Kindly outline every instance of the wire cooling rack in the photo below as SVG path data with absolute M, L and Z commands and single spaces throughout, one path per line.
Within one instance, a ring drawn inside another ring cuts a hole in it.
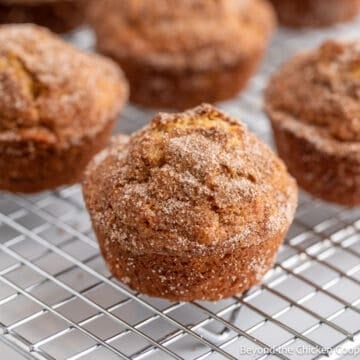
M 323 357 L 340 358 L 346 351 L 354 359 L 360 359 L 360 351 L 355 348 L 360 345 L 360 209 L 350 209 L 323 203 L 302 193 L 295 221 L 279 253 L 275 266 L 267 275 L 262 285 L 254 288 L 244 294 L 219 302 L 174 303 L 141 295 L 130 290 L 110 276 L 100 255 L 83 202 L 79 185 L 32 196 L 24 196 L 1 193 L 0 199 L 0 358 L 5 360 L 16 359 L 86 359 L 90 360 L 127 359 L 276 359 L 318 359 Z M 325 31 L 294 32 L 282 30 L 276 35 L 261 70 L 253 79 L 247 91 L 240 97 L 220 106 L 225 110 L 248 123 L 248 127 L 271 145 L 271 134 L 269 125 L 262 111 L 261 93 L 271 72 L 285 59 L 296 51 L 312 47 L 328 37 L 355 37 L 359 35 L 360 21 Z M 117 130 L 129 133 L 147 122 L 154 113 L 128 105 Z M 91 33 L 85 29 L 69 39 L 84 48 L 90 48 L 92 43 Z

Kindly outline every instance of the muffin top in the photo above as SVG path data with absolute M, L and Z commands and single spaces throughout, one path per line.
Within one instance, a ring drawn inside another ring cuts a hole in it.
M 106 234 L 106 238 L 121 242 L 122 246 L 134 252 L 176 253 L 180 252 L 206 254 L 212 251 L 225 252 L 237 246 L 247 247 L 259 243 L 287 230 L 296 206 L 297 188 L 280 159 L 264 144 L 247 130 L 245 126 L 209 105 L 203 105 L 192 110 L 178 114 L 159 113 L 150 124 L 130 137 L 117 136 L 110 147 L 97 155 L 87 169 L 84 185 L 84 195 L 98 234 Z
M 284 126 L 291 126 L 299 132 L 312 137 L 312 141 L 329 150 L 335 147 L 352 149 L 360 140 L 360 42 L 345 42 L 327 41 L 319 48 L 313 51 L 298 55 L 285 65 L 272 79 L 266 93 L 267 108 L 271 115 L 278 114 L 274 117 L 282 117 Z M 295 125 L 294 120 L 299 123 Z
M 125 0 L 121 1 L 113 0 L 105 0 L 101 2 L 94 1 L 90 12 L 99 40 L 98 44 L 101 50 L 122 57 L 134 57 L 142 61 L 153 63 L 159 67 L 189 67 L 206 68 L 215 64 L 232 64 L 239 59 L 262 49 L 274 25 L 274 16 L 271 7 L 262 0 Z
M 0 141 L 37 141 L 62 147 L 77 143 L 85 137 L 97 134 L 104 126 L 106 122 L 115 118 L 127 97 L 127 86 L 121 71 L 116 65 L 100 56 L 87 54 L 64 42 L 47 30 L 33 25 L 5 25 L 0 28 Z

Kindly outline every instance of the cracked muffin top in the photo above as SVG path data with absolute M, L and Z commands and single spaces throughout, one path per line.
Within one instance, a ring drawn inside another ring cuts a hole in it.
M 293 130 L 304 136 L 308 136 L 320 146 L 330 151 L 352 149 L 360 140 L 360 42 L 344 42 L 328 41 L 316 50 L 296 56 L 281 69 L 272 79 L 266 93 L 267 110 L 277 118 L 282 118 L 285 126 L 291 126 Z
M 260 243 L 275 235 L 286 231 L 296 208 L 297 188 L 282 162 L 269 148 L 247 130 L 245 126 L 209 105 L 203 105 L 192 110 L 178 114 L 159 113 L 150 124 L 130 137 L 121 136 L 115 137 L 110 147 L 97 155 L 87 169 L 84 185 L 84 195 L 95 224 L 101 224 L 97 232 L 106 234 L 105 238 L 120 241 L 125 248 L 137 252 L 175 253 L 179 251 L 205 254 L 213 251 L 224 252 L 236 246 L 249 246 Z
M 86 136 L 92 136 L 102 129 L 107 121 L 114 119 L 127 97 L 127 86 L 121 70 L 110 61 L 100 56 L 87 54 L 66 43 L 45 29 L 32 25 L 5 25 L 0 27 L 0 141 L 38 141 L 59 146 L 65 146 L 76 143 Z
M 263 48 L 270 34 L 275 22 L 273 12 L 269 4 L 262 0 L 126 0 L 122 1 L 112 0 L 93 1 L 90 11 L 90 17 L 93 21 L 99 40 L 98 44 L 101 50 L 105 52 L 116 53 L 120 56 L 129 56 L 161 66 L 181 67 L 189 66 L 205 68 L 217 64 L 231 64 L 240 57 L 244 57 L 248 54 Z

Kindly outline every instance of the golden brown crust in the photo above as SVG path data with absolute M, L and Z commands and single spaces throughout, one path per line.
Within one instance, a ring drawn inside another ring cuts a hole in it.
M 270 118 L 271 118 L 276 142 L 280 157 L 284 160 L 288 167 L 290 173 L 296 178 L 299 185 L 305 190 L 311 194 L 324 200 L 348 206 L 355 206 L 360 204 L 360 171 L 359 150 L 347 154 L 349 155 L 333 152 L 321 151 L 314 142 L 307 137 L 302 136 L 302 132 L 294 131 L 289 127 L 281 126 L 281 114 L 271 113 Z
M 105 147 L 108 143 L 115 121 L 110 119 L 105 127 L 94 137 L 86 137 L 79 143 L 66 148 L 57 148 L 40 140 L 36 142 L 22 141 L 8 142 L 4 143 L 0 142 L 0 167 L 1 171 L 0 182 L 0 189 L 13 192 L 30 193 L 38 192 L 46 190 L 50 190 L 63 185 L 69 185 L 82 181 L 84 169 L 93 156 Z
M 129 0 L 120 2 L 112 0 L 101 2 L 94 1 L 90 9 L 90 18 L 97 35 L 97 45 L 100 51 L 112 57 L 121 64 L 129 79 L 132 86 L 131 96 L 133 101 L 149 106 L 185 108 L 197 104 L 202 101 L 218 101 L 235 95 L 246 83 L 259 61 L 265 48 L 274 25 L 274 18 L 271 8 L 262 0 L 242 0 L 231 1 L 217 0 L 213 1 L 193 0 L 178 2 L 171 0 L 149 1 L 139 1 Z
M 271 80 L 270 86 L 267 92 L 267 101 L 271 109 L 285 113 L 297 118 L 302 124 L 317 127 L 322 137 L 347 142 L 355 142 L 360 141 L 360 42 L 344 43 L 332 41 L 328 41 L 317 50 L 297 56 L 283 67 Z
M 122 136 L 115 138 L 112 145 L 94 158 L 86 173 L 84 184 L 85 199 L 106 260 L 115 274 L 120 277 L 131 277 L 131 271 L 115 270 L 123 269 L 125 258 L 138 258 L 140 267 L 146 255 L 155 260 L 170 256 L 178 260 L 177 264 L 183 260 L 193 258 L 194 262 L 189 264 L 179 276 L 186 276 L 191 267 L 207 263 L 206 259 L 219 258 L 219 268 L 214 270 L 216 277 L 215 282 L 219 280 L 222 259 L 229 257 L 235 261 L 231 254 L 243 248 L 243 256 L 249 251 L 256 253 L 256 248 L 267 247 L 266 243 L 278 243 L 293 219 L 297 193 L 295 182 L 289 177 L 284 166 L 269 148 L 248 132 L 245 126 L 209 105 L 204 105 L 181 114 L 160 114 L 146 127 L 128 138 Z M 163 292 L 157 296 L 179 297 L 179 293 L 168 289 L 168 293 Z M 211 294 L 202 288 L 208 298 L 228 296 L 228 293 Z M 135 271 L 131 283 L 135 288 L 140 280 Z M 241 289 L 239 281 L 229 292 Z M 196 298 L 198 293 L 187 294 Z M 167 281 L 164 286 L 172 287 Z M 168 271 L 175 272 L 174 268 Z
M 183 72 L 183 71 L 162 70 L 158 71 L 151 66 L 144 64 L 140 61 L 134 61 L 134 59 L 122 59 L 120 63 L 131 85 L 131 90 L 130 99 L 134 102 L 150 108 L 164 108 L 187 109 L 197 105 L 205 101 L 213 103 L 229 99 L 236 96 L 240 90 L 244 88 L 256 69 L 264 51 L 261 51 L 241 60 L 235 65 L 207 71 L 204 72 L 192 71 Z
M 63 177 L 69 179 L 65 183 L 79 180 L 79 174 L 94 152 L 106 144 L 103 133 L 109 134 L 109 130 L 127 98 L 127 85 L 121 72 L 115 64 L 101 57 L 84 53 L 67 44 L 46 30 L 33 25 L 0 25 L 0 136 L 1 176 L 0 187 L 11 189 L 13 184 L 17 191 L 29 191 L 27 186 L 22 187 L 15 184 L 25 183 L 16 179 L 32 179 L 34 188 L 51 187 L 56 178 L 61 185 Z M 77 159 L 81 158 L 81 148 L 86 150 L 77 172 L 72 170 L 74 166 L 70 158 L 76 153 Z M 47 169 L 41 170 L 42 162 L 47 165 Z M 67 163 L 66 153 L 70 153 Z M 22 166 L 25 174 L 20 174 Z M 33 176 L 28 173 L 33 168 Z M 60 177 L 60 169 L 65 171 Z M 39 170 L 35 171 L 37 161 Z
M 187 0 L 180 2 L 172 0 L 142 1 L 127 0 L 123 1 L 111 0 L 106 0 L 102 2 L 94 1 L 91 17 L 99 38 L 99 49 L 112 53 L 120 58 L 125 57 L 140 59 L 159 68 L 182 68 L 201 70 L 212 68 L 216 65 L 224 66 L 234 64 L 238 59 L 263 47 L 273 26 L 273 18 L 269 7 L 261 0 L 237 0 L 233 1 L 221 0 Z
M 53 32 L 63 33 L 74 29 L 82 24 L 85 18 L 85 11 L 88 0 L 0 0 L 0 23 L 33 23 L 50 28 Z
M 350 205 L 360 204 L 360 77 L 360 42 L 351 43 L 327 42 L 318 49 L 309 53 L 297 56 L 282 68 L 272 79 L 266 93 L 266 108 L 273 125 L 275 137 L 280 154 L 287 164 L 291 173 L 295 176 L 302 187 L 311 193 L 324 199 Z
M 279 17 L 280 22 L 285 25 L 293 27 L 317 27 L 326 26 L 350 20 L 360 13 L 360 0 L 271 0 Z
M 1 81 L 0 96 L 1 117 L 0 122 L 0 141 L 32 140 L 36 141 L 39 136 L 42 140 L 60 147 L 65 147 L 78 142 L 85 136 L 92 136 L 102 129 L 109 119 L 114 119 L 127 97 L 127 86 L 121 71 L 117 66 L 110 61 L 99 56 L 87 54 L 67 44 L 46 30 L 32 25 L 5 25 L 0 27 L 0 77 Z
M 280 233 L 262 243 L 244 248 L 236 247 L 234 251 L 223 254 L 209 254 L 202 256 L 196 254 L 182 255 L 172 255 L 152 253 L 140 254 L 135 254 L 126 250 L 117 241 L 111 244 L 112 258 L 104 246 L 107 240 L 101 233 L 97 232 L 102 253 L 112 274 L 131 288 L 142 293 L 175 301 L 183 301 L 204 300 L 215 301 L 241 293 L 247 290 L 252 286 L 258 284 L 266 273 L 272 266 L 278 249 L 286 233 Z

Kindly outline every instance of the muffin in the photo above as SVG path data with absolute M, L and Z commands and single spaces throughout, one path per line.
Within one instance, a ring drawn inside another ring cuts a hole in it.
M 295 176 L 300 186 L 313 195 L 329 201 L 351 206 L 360 204 L 360 42 L 343 42 L 327 41 L 319 49 L 299 55 L 286 64 L 272 79 L 266 92 L 266 109 L 271 120 L 279 153 L 287 165 L 291 174 Z
M 103 255 L 112 274 L 134 290 L 150 295 L 175 300 L 218 300 L 246 290 L 259 281 L 272 265 L 277 251 L 293 218 L 297 200 L 297 186 L 278 157 L 263 143 L 247 130 L 245 126 L 209 105 L 203 105 L 192 110 L 177 114 L 159 113 L 149 125 L 129 137 L 121 136 L 115 137 L 110 147 L 96 156 L 87 169 L 83 186 L 84 196 Z
M 2 25 L 0 31 L 0 189 L 18 192 L 33 192 L 53 188 L 65 184 L 71 184 L 80 180 L 84 169 L 90 159 L 107 144 L 115 121 L 127 97 L 127 85 L 120 69 L 109 60 L 96 55 L 87 54 L 67 44 L 45 29 L 32 25 Z
M 115 59 L 122 67 L 130 83 L 132 101 L 148 107 L 187 108 L 198 105 L 202 102 L 215 102 L 233 97 L 244 87 L 256 68 L 264 52 L 274 25 L 274 16 L 270 5 L 262 0 L 243 1 L 233 0 L 188 0 L 184 1 L 166 0 L 105 0 L 101 2 L 95 0 L 90 7 L 90 19 L 97 35 L 97 47 L 99 51 Z
M 360 10 L 360 0 L 271 0 L 278 15 L 280 22 L 286 26 L 295 27 L 319 27 L 326 26 L 350 20 L 359 14 Z
M 85 12 L 86 0 L 0 0 L 0 23 L 35 23 L 49 28 L 53 31 L 61 33 L 69 31 L 81 25 L 84 20 Z

